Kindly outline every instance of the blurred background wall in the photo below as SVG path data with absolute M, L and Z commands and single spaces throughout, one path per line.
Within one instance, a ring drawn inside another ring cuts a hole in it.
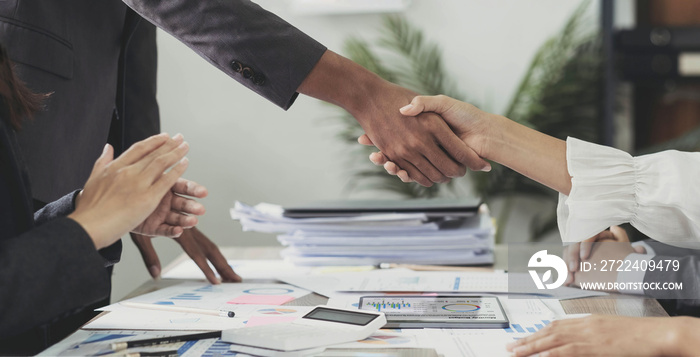
M 219 245 L 278 245 L 273 235 L 242 232 L 240 226 L 229 218 L 229 209 L 235 200 L 253 204 L 260 202 L 287 204 L 315 200 L 355 197 L 344 191 L 348 174 L 343 161 L 349 149 L 335 137 L 338 130 L 337 109 L 311 98 L 300 96 L 290 110 L 286 112 L 248 90 L 216 69 L 169 35 L 158 30 L 159 69 L 158 92 L 163 130 L 173 135 L 180 132 L 191 145 L 190 164 L 186 177 L 207 186 L 210 194 L 203 202 L 207 207 L 207 214 L 200 219 L 199 228 Z M 413 0 L 403 14 L 411 23 L 424 30 L 427 39 L 438 43 L 442 48 L 447 71 L 453 74 L 460 90 L 486 110 L 499 113 L 504 110 L 538 47 L 549 37 L 557 33 L 579 4 L 580 0 L 494 0 L 486 1 L 464 0 Z M 326 15 L 299 15 L 291 12 L 288 0 L 257 0 L 261 6 L 275 13 L 333 50 L 342 54 L 343 42 L 349 35 L 375 40 L 382 21 L 382 14 Z M 138 252 L 130 239 L 126 237 L 123 257 L 114 274 L 113 300 L 120 298 L 150 278 Z M 182 251 L 177 243 L 162 237 L 154 240 L 163 268 Z M 631 12 L 621 0 L 618 5 L 620 21 L 629 21 Z M 515 217 L 509 229 L 515 236 L 519 225 L 527 220 Z M 598 10 L 598 2 L 591 3 L 592 12 Z

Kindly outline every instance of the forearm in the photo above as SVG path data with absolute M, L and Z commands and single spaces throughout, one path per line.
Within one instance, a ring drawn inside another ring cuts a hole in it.
M 377 100 L 381 94 L 386 95 L 390 89 L 398 89 L 398 87 L 384 80 L 375 74 L 354 62 L 327 49 L 322 57 L 297 90 L 299 93 L 340 106 L 358 119 L 362 116 L 358 114 L 364 109 L 371 107 L 373 102 Z M 415 94 L 405 89 L 405 104 L 409 103 Z
M 502 116 L 484 113 L 489 124 L 489 128 L 483 139 L 483 148 L 482 157 L 502 164 L 516 171 L 525 176 L 543 184 L 563 194 L 568 195 L 571 189 L 571 177 L 568 172 L 566 154 L 566 142 L 542 133 L 522 125 Z
M 0 247 L 0 295 L 0 337 L 7 337 L 48 322 L 74 310 L 83 308 L 104 298 L 109 295 L 110 278 L 104 267 L 104 261 L 95 249 L 92 242 L 85 231 L 76 223 L 66 218 L 59 218 L 17 236 L 1 240 Z M 47 299 L 49 293 L 53 297 Z

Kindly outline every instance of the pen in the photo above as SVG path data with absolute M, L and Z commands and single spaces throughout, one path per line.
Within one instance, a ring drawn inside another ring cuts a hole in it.
M 221 310 L 211 310 L 198 308 L 186 307 L 170 305 L 163 305 L 143 303 L 125 301 L 120 304 L 129 307 L 156 310 L 171 311 L 176 312 L 193 313 L 210 315 L 233 318 L 235 316 L 235 312 L 231 311 Z
M 128 348 L 139 347 L 144 347 L 167 344 L 187 341 L 204 339 L 217 338 L 221 338 L 221 331 L 216 331 L 210 332 L 203 333 L 182 335 L 139 340 L 130 341 L 124 342 L 112 343 L 111 348 L 114 352 L 121 351 Z M 142 351 L 140 356 L 147 356 Z M 155 352 L 147 352 L 150 353 L 157 353 Z

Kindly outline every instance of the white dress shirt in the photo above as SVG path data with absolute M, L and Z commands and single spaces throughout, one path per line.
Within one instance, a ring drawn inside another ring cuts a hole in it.
M 681 152 L 673 150 L 635 157 L 623 151 L 569 137 L 567 141 L 567 161 L 568 171 L 572 178 L 572 188 L 568 196 L 560 194 L 557 211 L 559 228 L 563 242 L 579 242 L 595 235 L 613 225 L 629 223 L 650 238 L 672 245 L 690 248 L 700 248 L 700 152 Z

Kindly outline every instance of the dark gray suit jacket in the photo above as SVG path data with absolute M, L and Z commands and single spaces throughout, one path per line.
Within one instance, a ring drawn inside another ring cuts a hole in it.
M 106 297 L 109 293 L 110 278 L 104 268 L 105 260 L 98 254 L 91 239 L 77 222 L 64 217 L 74 210 L 73 201 L 75 193 L 71 193 L 45 207 L 33 215 L 31 193 L 13 132 L 0 117 L 0 213 L 0 293 L 0 354 L 34 354 L 46 347 L 46 330 L 36 328 L 56 321 Z
M 33 122 L 25 124 L 17 138 L 26 160 L 35 198 L 48 203 L 83 185 L 104 145 L 109 140 L 118 152 L 134 142 L 159 132 L 158 109 L 156 101 L 156 61 L 155 28 L 118 0 L 0 0 L 0 42 L 4 43 L 10 56 L 17 64 L 18 75 L 36 92 L 52 93 L 45 111 L 36 116 Z M 325 51 L 325 47 L 273 14 L 246 0 L 209 0 L 205 1 L 179 0 L 130 0 L 125 2 L 151 21 L 178 38 L 211 63 L 239 82 L 287 110 L 297 96 L 296 89 L 315 65 Z M 109 296 L 109 286 L 91 285 L 100 296 Z
M 683 291 L 669 290 L 649 290 L 645 291 L 646 296 L 657 298 L 669 314 L 674 315 L 700 316 L 700 251 L 692 249 L 686 249 L 668 245 L 658 242 L 649 240 L 645 242 L 654 249 L 656 254 L 652 259 L 658 264 L 662 263 L 667 260 L 678 260 L 680 265 L 679 271 L 663 271 L 659 270 L 647 271 L 645 275 L 644 281 L 648 283 L 682 282 L 683 286 Z
M 179 0 L 118 0 L 0 0 L 0 40 L 5 44 L 12 59 L 19 63 L 17 69 L 21 78 L 35 91 L 53 93 L 45 111 L 19 133 L 19 141 L 27 162 L 35 198 L 46 203 L 82 186 L 108 137 L 118 150 L 159 131 L 157 105 L 155 101 L 155 71 L 156 65 L 155 32 L 153 27 L 128 10 L 126 3 L 147 19 L 178 38 L 212 64 L 247 87 L 287 110 L 297 96 L 296 89 L 315 65 L 325 51 L 325 47 L 273 14 L 246 0 L 215 0 L 201 1 Z

